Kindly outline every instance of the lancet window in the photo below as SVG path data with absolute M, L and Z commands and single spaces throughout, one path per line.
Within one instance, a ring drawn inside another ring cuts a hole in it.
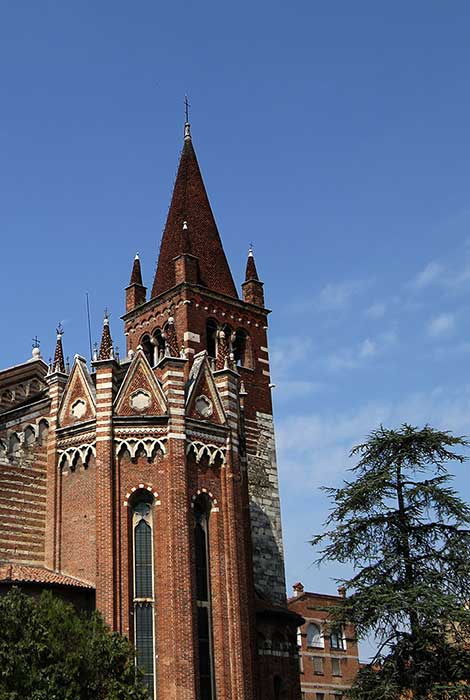
M 153 540 L 153 519 L 152 512 L 153 496 L 147 491 L 139 491 L 134 494 L 132 506 L 133 581 L 134 637 L 137 665 L 142 670 L 144 682 L 148 689 L 151 698 L 155 698 L 155 635 L 154 631 L 155 605 L 154 581 Z
M 209 536 L 209 516 L 211 504 L 207 496 L 201 494 L 194 504 L 194 525 L 196 572 L 197 633 L 198 639 L 199 677 L 200 700 L 215 700 L 215 691 L 211 613 L 211 600 Z

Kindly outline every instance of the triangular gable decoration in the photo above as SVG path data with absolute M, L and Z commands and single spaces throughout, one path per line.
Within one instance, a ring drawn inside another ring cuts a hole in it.
M 62 397 L 61 406 L 59 413 L 59 424 L 63 426 L 94 419 L 96 416 L 96 392 L 84 358 L 76 355 L 73 367 Z
M 200 420 L 206 420 L 213 423 L 226 424 L 226 418 L 221 399 L 210 368 L 207 351 L 204 351 L 195 355 L 187 386 L 186 404 L 188 417 L 194 418 Z
M 162 389 L 143 351 L 139 348 L 133 358 L 115 401 L 115 414 L 122 416 L 155 415 L 165 415 L 167 411 L 167 403 Z

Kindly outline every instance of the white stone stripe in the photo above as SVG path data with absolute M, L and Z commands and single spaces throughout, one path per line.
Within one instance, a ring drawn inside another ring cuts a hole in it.
M 270 377 L 270 372 L 265 370 L 262 370 L 263 375 Z
M 269 364 L 269 360 L 263 358 L 257 357 L 258 361 L 262 363 L 270 365 Z
M 260 346 L 260 351 L 262 351 L 266 353 L 268 353 L 268 348 L 263 346 Z

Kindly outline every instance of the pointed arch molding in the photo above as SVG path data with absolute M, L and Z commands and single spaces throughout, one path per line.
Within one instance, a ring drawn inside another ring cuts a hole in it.
M 81 463 L 85 464 L 90 454 L 96 457 L 96 449 L 94 444 L 83 444 L 76 447 L 70 447 L 64 450 L 58 450 L 58 460 L 59 468 L 63 468 L 65 466 L 72 467 L 76 457 L 80 459 Z
M 166 398 L 142 349 L 138 349 L 135 354 L 130 365 L 124 380 L 119 390 L 114 403 L 116 415 L 151 414 L 154 415 L 164 415 L 168 412 Z M 133 407 L 132 398 L 137 393 L 145 394 L 148 398 L 148 405 L 144 405 L 141 409 Z
M 222 464 L 225 464 L 225 449 L 217 445 L 205 443 L 197 441 L 188 441 L 186 449 L 186 454 L 189 455 L 192 449 L 194 452 L 196 463 L 199 463 L 203 456 L 206 455 L 209 460 L 209 465 L 214 465 L 217 457 L 220 457 Z
M 126 493 L 125 499 L 123 503 L 124 506 L 127 507 L 129 506 L 129 500 L 135 491 L 145 489 L 154 496 L 154 505 L 157 506 L 162 505 L 158 493 L 152 486 L 141 483 L 136 486 L 131 487 L 130 491 Z
M 133 438 L 129 437 L 124 439 L 115 439 L 116 457 L 120 456 L 122 450 L 128 449 L 131 459 L 135 458 L 138 451 L 141 447 L 143 449 L 148 459 L 152 459 L 158 449 L 165 455 L 167 450 L 165 444 L 168 438 L 164 437 L 160 438 L 153 437 Z

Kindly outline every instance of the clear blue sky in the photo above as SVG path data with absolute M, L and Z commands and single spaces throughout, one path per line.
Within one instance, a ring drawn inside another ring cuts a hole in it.
M 309 590 L 334 591 L 336 570 L 310 567 L 314 554 L 306 541 L 319 529 L 329 506 L 317 486 L 339 483 L 348 465 L 347 450 L 381 421 L 390 426 L 406 420 L 470 433 L 470 152 L 469 123 L 470 5 L 466 2 L 280 2 L 197 3 L 20 1 L 2 4 L 0 16 L 0 187 L 2 367 L 27 359 L 33 335 L 39 334 L 46 359 L 53 350 L 55 326 L 60 319 L 65 327 L 64 343 L 67 354 L 88 353 L 83 295 L 90 292 L 94 338 L 98 338 L 103 307 L 110 307 L 113 335 L 124 346 L 120 316 L 134 252 L 141 252 L 146 283 L 150 285 L 182 141 L 184 93 L 189 92 L 194 142 L 232 270 L 240 283 L 249 241 L 254 241 L 256 258 L 272 314 L 270 331 L 288 583 L 301 579 Z M 470 494 L 465 466 L 456 481 L 467 498 Z

